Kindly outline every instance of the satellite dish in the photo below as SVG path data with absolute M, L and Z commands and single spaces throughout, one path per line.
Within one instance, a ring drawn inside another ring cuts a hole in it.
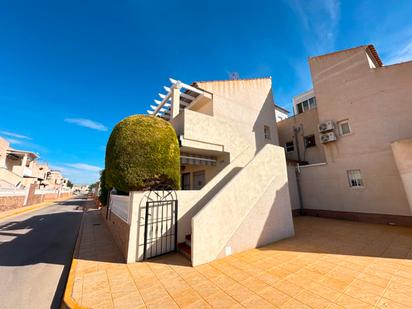
M 240 77 L 238 72 L 231 72 L 229 75 L 230 80 L 238 80 Z

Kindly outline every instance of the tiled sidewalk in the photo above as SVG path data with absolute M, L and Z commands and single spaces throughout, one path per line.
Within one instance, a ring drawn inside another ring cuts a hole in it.
M 229 257 L 204 265 L 192 268 L 186 259 L 177 254 L 172 254 L 146 262 L 126 265 L 121 263 L 121 257 L 98 211 L 89 211 L 85 216 L 85 224 L 74 278 L 72 296 L 79 305 L 91 308 L 235 308 L 239 307 L 264 308 L 412 308 L 412 229 L 306 217 L 295 218 L 296 237 Z

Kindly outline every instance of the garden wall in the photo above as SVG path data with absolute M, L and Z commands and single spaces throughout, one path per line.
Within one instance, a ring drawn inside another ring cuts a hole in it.
M 15 195 L 13 196 L 0 196 L 0 212 L 6 211 L 17 208 L 22 207 L 24 203 L 25 197 L 25 195 Z
M 46 190 L 36 189 L 36 185 L 32 184 L 28 189 L 8 189 L 0 188 L 0 212 L 2 212 L 14 209 L 28 206 L 32 205 L 39 204 L 46 201 L 52 201 L 61 198 L 67 198 L 71 196 L 71 192 L 69 191 L 60 192 L 56 190 Z
M 122 219 L 112 212 L 110 211 L 108 220 L 106 222 L 109 229 L 117 245 L 120 249 L 124 257 L 126 258 L 127 256 L 129 240 L 129 236 L 130 228 L 128 224 Z

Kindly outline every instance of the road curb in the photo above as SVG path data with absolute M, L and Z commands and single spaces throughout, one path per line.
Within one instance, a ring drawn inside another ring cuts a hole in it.
M 0 214 L 0 220 L 1 220 L 18 215 L 24 213 L 32 211 L 41 209 L 51 205 L 56 202 L 63 201 L 72 198 L 72 196 L 68 197 L 67 197 L 50 201 L 44 202 L 38 204 L 27 206 L 23 206 L 19 208 L 8 211 L 1 213 Z
M 75 273 L 77 266 L 81 240 L 82 237 L 85 218 L 86 209 L 83 213 L 83 215 L 77 238 L 70 269 L 67 280 L 62 302 L 60 309 L 88 309 L 90 308 L 79 305 L 72 297 L 72 294 L 75 276 Z

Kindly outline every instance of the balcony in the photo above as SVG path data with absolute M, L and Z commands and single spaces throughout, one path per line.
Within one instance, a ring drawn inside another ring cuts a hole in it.
M 209 152 L 225 152 L 224 140 L 219 132 L 224 129 L 221 122 L 217 121 L 213 117 L 200 113 L 185 109 L 175 118 L 170 121 L 175 129 L 178 136 L 182 151 L 192 148 L 202 150 Z

